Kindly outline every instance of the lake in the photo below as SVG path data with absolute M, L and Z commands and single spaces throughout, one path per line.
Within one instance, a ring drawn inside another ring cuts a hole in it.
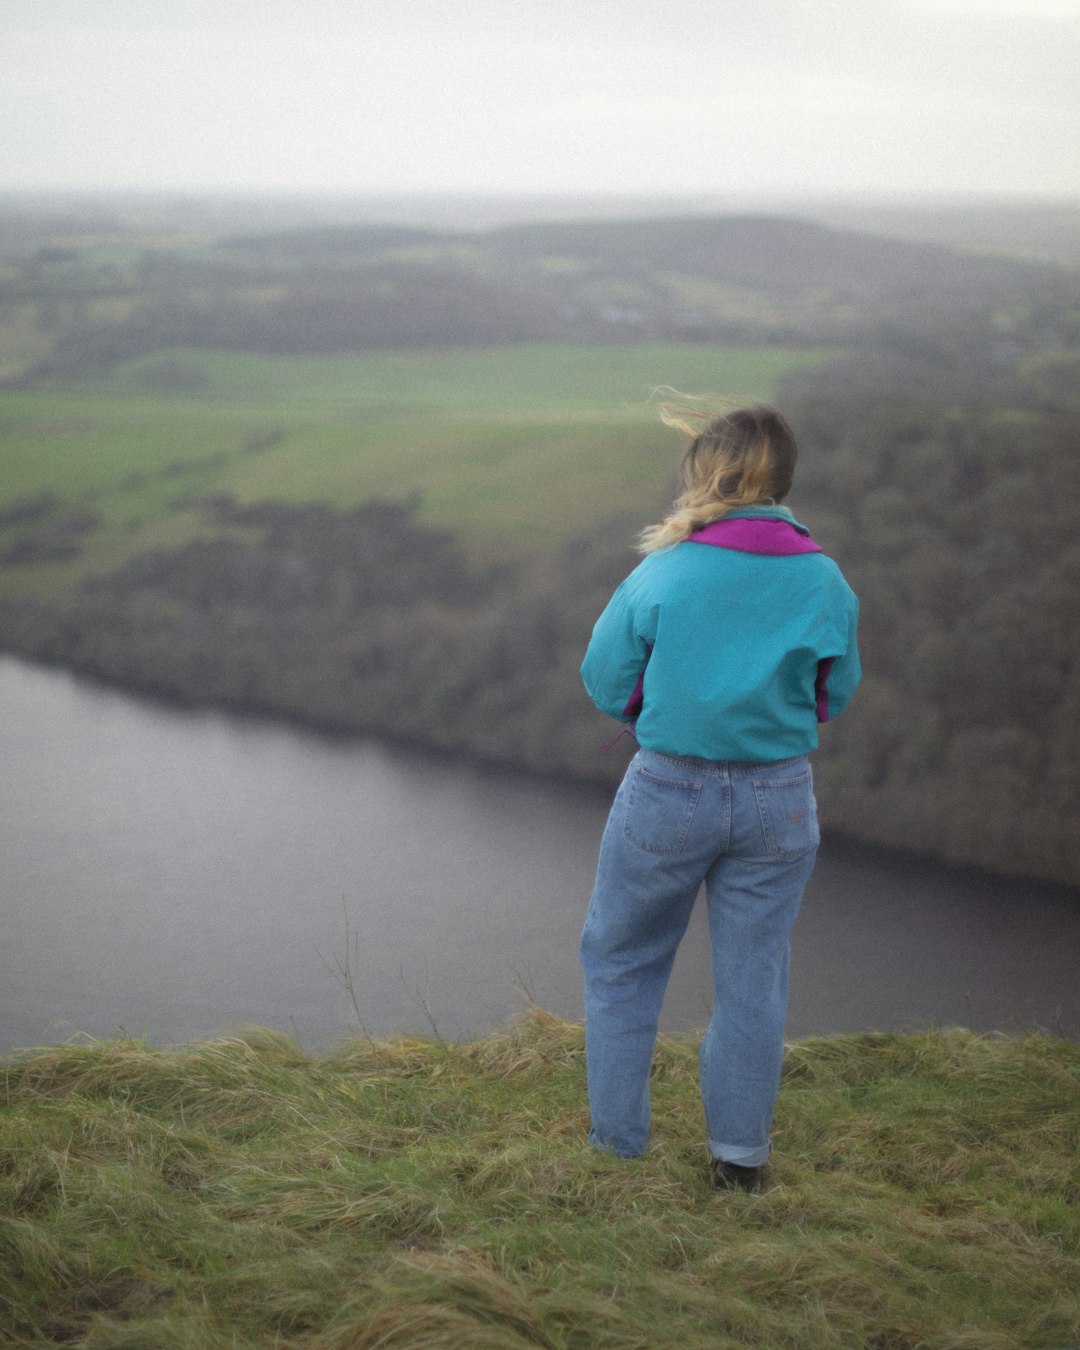
M 264 720 L 163 706 L 5 656 L 0 659 L 0 899 L 0 1049 L 50 1043 L 81 1033 L 105 1037 L 120 1029 L 160 1044 L 218 1035 L 251 1023 L 277 1028 L 318 1050 L 359 1029 L 467 1038 L 505 1022 L 532 1000 L 572 1020 L 582 1014 L 576 947 L 611 793 L 369 740 L 334 738 Z M 961 1023 L 981 1031 L 1036 1026 L 1080 1040 L 1076 969 L 1080 943 L 1080 891 L 955 869 L 827 839 L 795 930 L 788 1035 Z M 700 1028 L 708 1018 L 710 978 L 704 918 L 700 905 L 678 958 L 662 1022 L 669 1033 Z

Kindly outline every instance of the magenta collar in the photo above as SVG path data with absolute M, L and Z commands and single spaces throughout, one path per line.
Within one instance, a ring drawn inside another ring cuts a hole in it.
M 821 547 L 806 533 L 790 521 L 773 517 L 729 517 L 714 521 L 689 535 L 689 541 L 755 554 L 778 556 L 785 556 L 821 552 Z

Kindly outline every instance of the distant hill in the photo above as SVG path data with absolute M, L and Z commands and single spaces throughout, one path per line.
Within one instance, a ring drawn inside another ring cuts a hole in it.
M 955 201 L 918 200 L 904 203 L 819 203 L 813 216 L 825 224 L 871 232 L 888 237 L 932 242 L 968 252 L 992 253 L 999 256 L 1048 262 L 1074 267 L 1080 266 L 1080 198 L 1052 200 L 971 199 Z
M 976 258 L 940 245 L 918 243 L 830 228 L 810 220 L 759 216 L 661 220 L 601 221 L 509 227 L 484 236 L 485 252 L 535 263 L 554 254 L 628 273 L 678 271 L 758 289 L 768 294 L 797 294 L 823 287 L 869 299 L 915 290 L 926 293 L 944 286 L 957 292 L 975 285 L 1006 288 L 1019 280 L 1017 264 L 998 259 Z
M 8 374 L 24 382 L 75 374 L 164 348 L 195 347 L 296 354 L 452 346 L 496 346 L 523 342 L 628 343 L 864 344 L 890 325 L 914 336 L 961 323 L 971 333 L 1034 305 L 1080 303 L 1080 275 L 1056 265 L 829 227 L 809 219 L 756 215 L 549 221 L 468 232 L 378 223 L 328 224 L 187 238 L 178 234 L 138 240 L 124 232 L 44 232 L 29 251 L 12 242 L 7 272 L 0 274 L 0 349 L 23 345 L 25 361 L 8 356 Z

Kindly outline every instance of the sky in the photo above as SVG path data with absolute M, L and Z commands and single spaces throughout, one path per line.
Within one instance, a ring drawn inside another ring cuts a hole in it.
M 0 0 L 0 189 L 139 189 L 668 195 L 933 194 L 1080 195 L 1080 0 L 609 0 L 230 0 Z

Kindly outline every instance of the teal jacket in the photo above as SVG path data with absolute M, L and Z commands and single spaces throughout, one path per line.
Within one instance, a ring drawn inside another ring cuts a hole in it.
M 753 507 L 734 511 L 677 545 L 649 554 L 618 588 L 595 626 L 580 673 L 590 697 L 604 713 L 632 724 L 638 744 L 647 749 L 714 760 L 765 763 L 802 755 L 818 746 L 817 724 L 842 711 L 862 677 L 856 638 L 858 602 L 839 569 L 784 507 Z

